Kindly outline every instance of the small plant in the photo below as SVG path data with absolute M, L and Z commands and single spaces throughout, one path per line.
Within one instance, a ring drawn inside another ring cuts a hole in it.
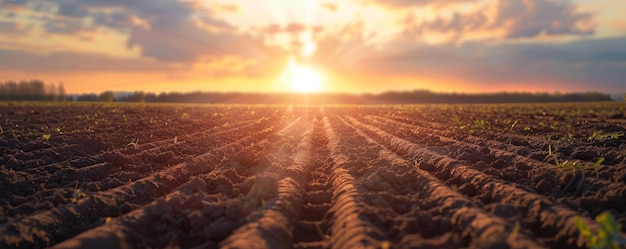
M 608 134 L 605 134 L 601 131 L 596 130 L 592 132 L 592 134 L 588 137 L 588 141 L 603 141 L 609 139 L 618 139 L 626 134 L 623 133 L 625 132 L 616 132 Z
M 131 147 L 135 148 L 139 147 L 139 140 L 138 138 L 134 140 L 133 140 L 128 144 L 124 147 Z
M 605 158 L 602 157 L 600 158 L 595 162 L 593 166 L 595 175 L 596 175 L 596 179 L 597 178 L 599 177 L 598 172 L 600 167 L 603 162 L 604 162 Z
M 451 118 L 452 123 L 459 127 L 463 125 L 463 124 L 460 118 L 458 118 L 460 117 L 456 115 Z
M 552 123 L 550 125 L 550 129 L 555 130 L 559 129 L 558 128 L 559 123 L 557 122 Z
M 513 124 L 507 129 L 510 131 L 512 131 L 517 123 L 518 123 L 519 120 L 515 120 L 515 122 L 513 122 Z
M 489 129 L 489 121 L 488 121 L 481 119 L 479 120 L 474 120 L 474 125 L 478 128 L 484 130 Z
M 75 189 L 73 193 L 72 192 L 72 197 L 71 199 L 72 203 L 76 203 L 78 200 L 87 196 L 85 192 L 84 192 L 80 189 Z
M 45 141 L 48 141 L 51 137 L 51 135 L 49 134 L 43 134 L 42 137 Z
M 514 226 L 510 234 L 507 239 L 507 242 L 510 244 L 514 243 L 515 240 L 519 234 L 519 233 L 521 229 L 521 225 L 519 221 L 516 221 Z
M 543 129 L 547 126 L 546 123 L 542 122 L 541 122 L 537 125 L 541 126 L 539 127 Z
M 558 157 L 554 154 L 553 153 L 551 145 L 548 145 L 548 155 L 553 157 L 555 161 L 555 165 L 559 168 L 578 170 L 583 170 L 594 169 L 595 174 L 596 172 L 596 177 L 598 177 L 597 172 L 602 163 L 604 162 L 605 158 L 599 158 L 593 165 L 566 160 L 562 162 L 558 160 Z
M 575 221 L 578 228 L 583 237 L 585 238 L 587 247 L 591 249 L 615 249 L 624 248 L 626 245 L 626 239 L 620 237 L 621 227 L 617 222 L 615 218 L 610 212 L 606 211 L 596 217 L 596 221 L 599 225 L 599 230 L 595 235 L 588 226 L 578 217 L 576 217 Z
M 623 136 L 624 136 L 624 132 L 615 132 L 617 133 L 608 134 L 609 138 L 612 139 L 618 139 Z

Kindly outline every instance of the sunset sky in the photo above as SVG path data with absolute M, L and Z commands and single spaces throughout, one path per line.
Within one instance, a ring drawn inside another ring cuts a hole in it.
M 153 92 L 190 91 L 245 91 L 268 92 L 304 91 L 375 93 L 391 90 L 427 89 L 444 92 L 552 91 L 571 92 L 596 90 L 608 93 L 626 92 L 626 0 L 294 0 L 220 0 L 0 0 L 0 81 L 38 79 L 51 83 L 63 82 L 68 93 L 141 90 Z

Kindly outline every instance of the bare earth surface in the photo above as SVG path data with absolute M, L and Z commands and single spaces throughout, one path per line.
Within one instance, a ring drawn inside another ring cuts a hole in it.
M 609 210 L 626 230 L 626 133 L 625 103 L 572 104 L 363 106 L 290 107 L 286 106 L 150 105 L 116 104 L 0 104 L 0 248 L 421 248 L 585 248 L 585 242 L 574 220 L 580 219 L 595 232 L 599 229 L 594 217 Z

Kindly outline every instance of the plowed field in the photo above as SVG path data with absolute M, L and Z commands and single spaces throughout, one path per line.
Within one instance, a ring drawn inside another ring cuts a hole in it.
M 362 106 L 263 106 L 84 104 L 0 104 L 0 248 L 402 248 L 586 248 L 586 240 L 575 222 L 580 221 L 595 233 L 601 228 L 595 218 L 608 210 L 623 228 L 617 235 L 626 238 L 626 121 L 623 103 L 581 104 Z

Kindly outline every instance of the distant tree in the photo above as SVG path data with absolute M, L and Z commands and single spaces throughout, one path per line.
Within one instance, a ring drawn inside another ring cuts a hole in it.
M 145 92 L 141 91 L 140 92 L 136 92 L 135 95 L 135 100 L 138 102 L 142 102 L 142 103 L 146 101 L 147 94 Z
M 96 94 L 82 94 L 77 97 L 77 101 L 98 101 L 98 95 Z
M 115 99 L 114 92 L 112 91 L 104 91 L 106 92 L 102 92 L 99 96 L 98 94 L 98 101 L 107 102 L 113 102 Z
M 128 95 L 123 96 L 119 96 L 115 98 L 115 101 L 122 102 L 146 102 L 148 95 L 148 94 L 142 91 L 137 91 L 133 93 Z
M 626 93 L 624 93 L 623 96 L 623 101 L 626 102 Z
M 65 101 L 66 99 L 66 91 L 64 87 L 64 85 L 61 81 L 61 83 L 59 83 L 56 95 L 58 101 Z

